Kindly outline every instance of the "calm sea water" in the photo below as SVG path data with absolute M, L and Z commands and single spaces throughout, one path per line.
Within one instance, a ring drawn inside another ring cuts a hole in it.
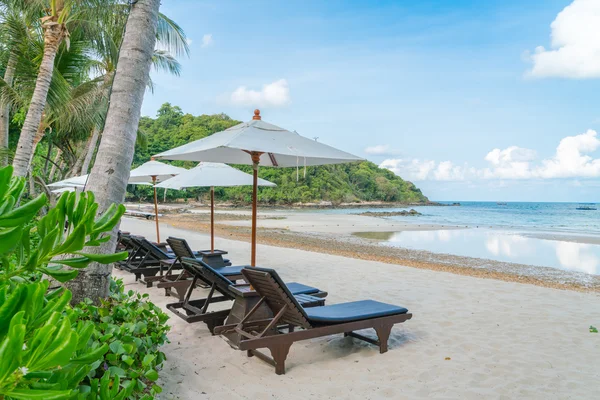
M 461 202 L 461 206 L 441 207 L 427 206 L 387 209 L 348 209 L 323 211 L 330 213 L 357 213 L 367 211 L 397 211 L 413 208 L 424 215 L 388 218 L 412 224 L 435 224 L 479 228 L 472 229 L 389 232 L 357 232 L 356 235 L 376 240 L 381 244 L 448 254 L 489 259 L 500 261 L 549 267 L 582 272 L 594 275 L 600 275 L 600 245 L 536 238 L 526 234 L 533 232 L 554 232 L 564 235 L 600 236 L 600 210 L 585 211 L 576 209 L 579 203 L 509 203 L 502 205 L 492 202 Z
M 355 213 L 369 211 L 398 211 L 413 208 L 424 215 L 416 217 L 391 217 L 391 219 L 420 224 L 434 224 L 476 227 L 490 227 L 521 231 L 526 230 L 544 230 L 558 232 L 565 232 L 600 235 L 600 205 L 596 211 L 585 211 L 577 210 L 579 203 L 542 203 L 510 202 L 505 205 L 499 205 L 494 202 L 461 202 L 460 206 L 443 207 L 429 206 L 416 206 L 404 208 L 327 210 L 328 213 Z M 454 202 L 443 202 L 450 204 Z

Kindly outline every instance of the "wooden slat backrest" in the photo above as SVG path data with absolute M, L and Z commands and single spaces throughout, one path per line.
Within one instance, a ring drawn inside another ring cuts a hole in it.
M 140 236 L 131 236 L 135 243 L 136 243 L 149 253 L 150 256 L 158 261 L 163 260 L 170 259 L 169 255 L 152 243 L 145 238 Z
M 166 240 L 176 256 L 180 259 L 185 257 L 190 258 L 194 258 L 194 254 L 188 244 L 186 240 L 181 238 L 170 237 Z
M 134 244 L 132 239 L 130 235 L 120 235 L 119 240 L 120 243 L 124 246 L 126 250 L 135 250 L 139 247 Z
M 311 326 L 303 309 L 289 291 L 279 276 L 274 270 L 263 268 L 250 267 L 242 269 L 242 274 L 247 282 L 255 289 L 258 294 L 264 297 L 266 303 L 272 311 L 274 315 L 278 314 L 284 306 L 288 307 L 279 321 L 282 324 L 290 324 L 309 329 Z
M 181 260 L 183 268 L 194 276 L 209 285 L 215 284 L 218 291 L 223 294 L 233 298 L 233 295 L 228 287 L 234 283 L 217 272 L 212 268 L 202 261 L 197 259 L 184 257 Z

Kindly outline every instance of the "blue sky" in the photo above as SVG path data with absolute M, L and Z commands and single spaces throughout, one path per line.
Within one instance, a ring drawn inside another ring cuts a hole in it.
M 259 107 L 265 120 L 384 165 L 405 178 L 412 180 L 433 200 L 600 201 L 600 141 L 594 132 L 600 129 L 600 68 L 592 56 L 580 60 L 568 54 L 595 54 L 599 41 L 588 41 L 589 31 L 577 32 L 580 15 L 600 17 L 596 0 L 419 1 L 214 1 L 180 0 L 164 2 L 161 11 L 180 23 L 191 41 L 191 57 L 184 60 L 181 78 L 154 73 L 155 94 L 146 93 L 142 114 L 153 116 L 162 103 L 169 102 L 192 114 L 225 113 L 239 120 L 249 120 L 254 108 Z M 551 32 L 559 42 L 551 44 Z

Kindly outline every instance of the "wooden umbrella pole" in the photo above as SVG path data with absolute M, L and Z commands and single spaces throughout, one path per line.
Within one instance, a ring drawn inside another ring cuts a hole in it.
M 211 205 L 211 253 L 214 253 L 214 187 L 211 187 L 210 191 Z
M 251 242 L 251 266 L 256 266 L 256 252 L 257 230 L 257 201 L 258 179 L 258 167 L 260 159 L 261 153 L 256 152 L 252 152 L 251 155 L 253 163 L 253 182 L 252 205 L 252 219 Z
M 152 176 L 152 180 L 154 192 L 154 201 L 155 215 L 156 231 L 157 239 L 157 243 L 160 243 L 159 224 L 158 208 L 157 201 L 157 190 L 155 184 L 156 186 L 156 176 Z

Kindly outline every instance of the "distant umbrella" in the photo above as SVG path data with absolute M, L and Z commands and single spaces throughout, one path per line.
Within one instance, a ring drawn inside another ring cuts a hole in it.
M 188 171 L 187 169 L 178 167 L 152 160 L 141 165 L 130 172 L 129 184 L 144 185 L 154 185 L 157 183 L 162 182 L 175 176 L 182 172 Z M 64 180 L 52 183 L 46 186 L 53 188 L 75 188 L 85 190 L 89 174 L 80 176 L 68 178 Z M 154 190 L 154 204 L 156 228 L 157 241 L 160 242 L 159 224 L 156 187 Z
M 152 160 L 141 165 L 130 172 L 129 184 L 152 184 L 153 186 L 155 218 L 157 242 L 160 242 L 159 221 L 157 198 L 156 184 L 167 180 L 179 174 L 187 171 L 187 169 L 166 164 L 156 161 Z
M 361 158 L 308 138 L 302 136 L 261 120 L 260 111 L 255 109 L 253 119 L 248 122 L 239 124 L 226 130 L 156 155 L 158 159 L 221 162 L 223 163 L 253 165 L 252 227 L 251 265 L 254 267 L 256 260 L 257 189 L 258 183 L 258 165 L 277 167 L 294 167 L 344 163 L 363 160 Z
M 178 190 L 191 187 L 210 187 L 211 209 L 211 252 L 214 252 L 214 187 L 224 187 L 247 186 L 253 185 L 253 176 L 222 163 L 201 162 L 199 165 L 176 176 L 162 183 L 155 185 L 159 188 L 174 189 Z M 268 186 L 272 187 L 276 186 L 275 184 L 259 178 L 258 183 L 259 186 Z

